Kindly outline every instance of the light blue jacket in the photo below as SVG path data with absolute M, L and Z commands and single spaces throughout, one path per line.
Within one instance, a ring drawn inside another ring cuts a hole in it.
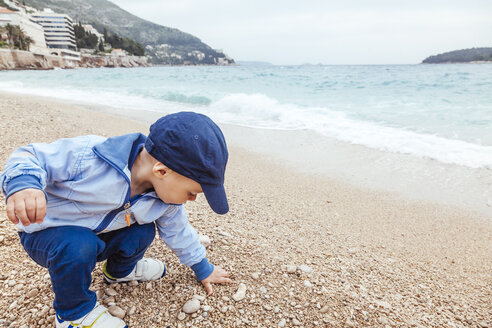
M 19 223 L 17 230 L 30 233 L 51 227 L 72 225 L 86 227 L 99 234 L 127 227 L 125 216 L 127 212 L 131 213 L 131 224 L 136 222 L 140 224 L 155 222 L 161 238 L 175 253 L 183 264 L 190 266 L 196 273 L 198 281 L 208 277 L 213 270 L 213 266 L 207 262 L 205 248 L 201 245 L 196 230 L 189 224 L 186 212 L 183 205 L 167 204 L 160 200 L 154 191 L 149 192 L 130 198 L 130 182 L 131 174 L 129 168 L 146 138 L 144 134 L 135 133 L 106 139 L 99 136 L 83 136 L 58 140 L 50 144 L 38 143 L 19 148 L 9 158 L 0 177 L 0 184 L 6 199 L 15 192 L 28 188 L 35 188 L 43 190 L 47 198 L 47 213 L 42 224 L 30 224 L 26 227 Z

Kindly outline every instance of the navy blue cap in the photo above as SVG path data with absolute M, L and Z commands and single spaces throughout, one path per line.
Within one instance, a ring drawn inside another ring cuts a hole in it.
M 192 112 L 180 112 L 164 116 L 151 125 L 149 134 L 145 143 L 145 147 L 148 153 L 174 171 L 199 183 L 211 208 L 218 214 L 224 214 L 228 212 L 229 208 L 223 184 L 228 155 L 225 139 L 220 129 L 211 119 L 204 115 Z

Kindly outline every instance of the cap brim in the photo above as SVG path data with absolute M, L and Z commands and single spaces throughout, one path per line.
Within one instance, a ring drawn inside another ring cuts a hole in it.
M 225 214 L 229 211 L 229 207 L 226 196 L 225 190 L 223 185 L 210 185 L 202 184 L 201 186 L 208 203 L 214 212 L 218 214 Z

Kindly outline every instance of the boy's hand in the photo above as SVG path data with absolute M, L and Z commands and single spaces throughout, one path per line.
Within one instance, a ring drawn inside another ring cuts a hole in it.
M 211 275 L 205 279 L 201 281 L 207 293 L 207 295 L 211 295 L 213 292 L 212 284 L 215 283 L 232 283 L 232 281 L 229 277 L 229 273 L 220 267 L 216 266 L 215 266 L 213 271 Z
M 42 223 L 46 213 L 46 201 L 45 194 L 40 189 L 28 188 L 15 193 L 10 196 L 7 201 L 7 215 L 11 222 L 18 225 L 19 221 L 26 227 L 32 223 Z

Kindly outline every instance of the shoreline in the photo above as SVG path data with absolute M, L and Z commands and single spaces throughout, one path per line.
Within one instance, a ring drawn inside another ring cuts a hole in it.
M 229 124 L 219 124 L 223 130 L 228 144 L 262 156 L 266 156 L 280 165 L 310 175 L 321 176 L 337 182 L 372 191 L 387 193 L 396 198 L 445 205 L 471 211 L 475 211 L 492 219 L 492 170 L 485 168 L 471 168 L 461 165 L 441 163 L 435 160 L 406 154 L 387 152 L 330 138 L 310 130 L 280 130 L 264 128 L 254 128 Z M 111 107 L 56 98 L 0 91 L 1 94 L 32 97 L 63 104 L 79 106 L 91 111 L 106 113 L 133 120 L 148 126 L 165 113 L 149 110 Z
M 311 143 L 313 136 L 308 133 L 295 136 L 305 152 L 297 153 L 290 133 L 282 133 L 275 139 L 272 131 L 255 131 L 222 125 L 229 143 L 230 159 L 226 173 L 226 187 L 231 209 L 224 217 L 213 214 L 202 197 L 186 206 L 192 226 L 213 240 L 208 252 L 209 259 L 232 273 L 233 285 L 215 286 L 215 293 L 201 303 L 211 307 L 206 316 L 202 310 L 180 322 L 178 315 L 184 303 L 195 294 L 205 295 L 189 269 L 178 263 L 177 259 L 159 240 L 154 242 L 146 255 L 164 260 L 170 270 L 164 279 L 151 283 L 151 290 L 144 283 L 134 287 L 124 284 L 117 289 L 116 304 L 128 312 L 135 305 L 135 312 L 124 317 L 127 325 L 137 327 L 153 327 L 185 325 L 204 326 L 277 326 L 284 319 L 288 327 L 298 323 L 305 327 L 329 326 L 418 327 L 491 327 L 492 307 L 491 272 L 492 222 L 488 216 L 462 208 L 413 199 L 390 192 L 373 190 L 351 182 L 350 174 L 337 176 L 342 168 L 351 170 L 350 161 L 369 159 L 381 166 L 389 159 L 359 150 L 350 155 L 344 147 L 354 148 L 350 145 Z M 48 142 L 58 138 L 86 134 L 115 135 L 134 132 L 148 133 L 148 124 L 117 115 L 40 97 L 2 93 L 0 99 L 0 139 L 3 143 L 0 155 L 2 167 L 9 153 L 19 146 L 33 141 Z M 50 311 L 53 295 L 46 270 L 31 261 L 20 246 L 15 227 L 6 218 L 4 200 L 0 197 L 0 256 L 4 267 L 0 275 L 0 323 L 15 322 L 13 326 L 50 327 L 54 318 Z M 333 175 L 315 171 L 319 164 L 306 154 L 315 154 L 330 144 L 334 156 L 321 158 Z M 103 295 L 106 287 L 98 264 L 93 274 L 93 289 Z M 246 299 L 238 303 L 231 299 L 241 281 L 247 285 Z M 270 152 L 281 141 L 287 141 L 288 160 Z M 39 312 L 31 312 L 29 306 L 10 307 L 14 302 L 33 305 Z M 287 264 L 297 267 L 294 274 L 284 271 Z M 368 176 L 367 184 L 374 187 L 375 178 Z M 300 159 L 311 162 L 303 168 L 298 164 Z M 352 156 L 339 162 L 337 154 Z

